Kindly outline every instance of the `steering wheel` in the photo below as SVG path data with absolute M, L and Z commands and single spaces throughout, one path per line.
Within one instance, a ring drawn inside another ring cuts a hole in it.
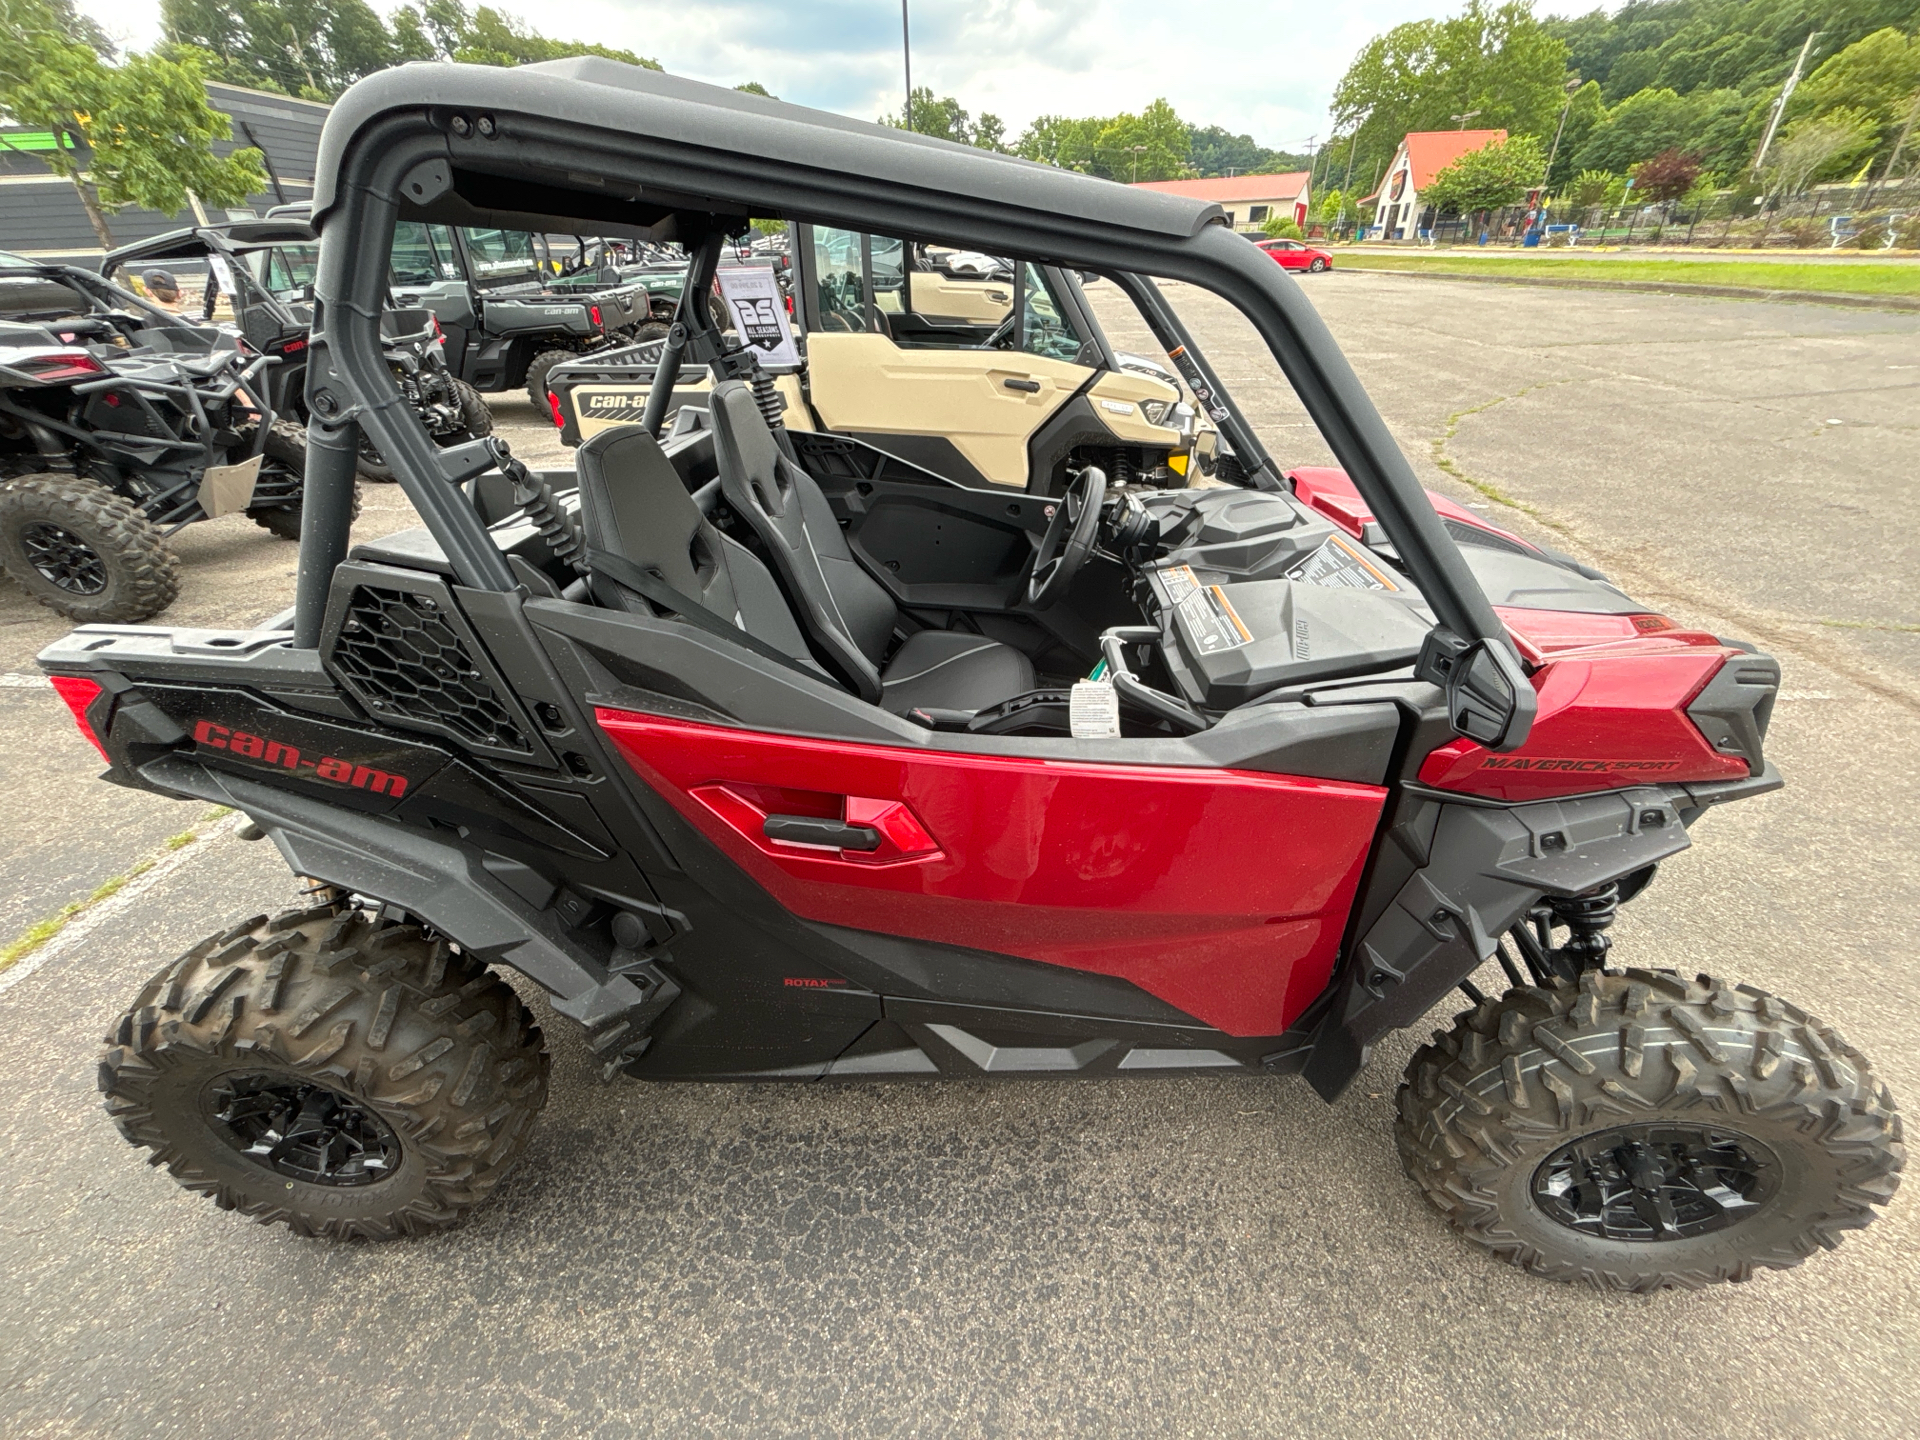
M 1063 597 L 1094 548 L 1107 485 L 1104 472 L 1091 464 L 1069 479 L 1069 487 L 1055 511 L 1036 554 L 1028 586 L 1027 601 L 1032 608 L 1045 609 Z

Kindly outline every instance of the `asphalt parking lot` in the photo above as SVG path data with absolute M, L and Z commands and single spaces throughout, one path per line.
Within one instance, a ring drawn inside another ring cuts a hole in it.
M 0 684 L 0 776 L 17 817 L 0 841 L 6 935 L 151 858 L 159 861 L 0 984 L 0 1428 L 18 1435 L 630 1435 L 1159 1434 L 1909 1436 L 1920 1432 L 1916 1195 L 1903 1192 L 1880 1223 L 1798 1270 L 1700 1294 L 1598 1296 L 1529 1279 L 1455 1240 L 1400 1173 L 1389 1132 L 1391 1091 L 1416 1035 L 1382 1046 L 1371 1071 L 1332 1107 L 1292 1080 L 1219 1079 L 830 1087 L 598 1085 L 576 1032 L 536 1003 L 556 1056 L 554 1095 L 524 1162 L 464 1231 L 385 1246 L 328 1246 L 239 1222 L 142 1167 L 99 1110 L 92 1077 L 99 1035 L 147 975 L 204 932 L 292 897 L 279 857 L 212 824 L 174 850 L 165 841 L 202 820 L 193 808 L 105 787 L 61 708 L 30 680 Z M 1769 748 L 1790 788 L 1711 816 L 1615 930 L 1620 959 L 1749 981 L 1808 1006 L 1872 1055 L 1898 1097 L 1920 1106 L 1913 951 L 1920 886 L 1920 575 L 1912 455 L 1920 427 L 1920 316 L 1826 307 L 1478 285 L 1337 272 L 1304 282 L 1428 484 L 1596 564 L 1677 620 L 1764 643 L 1787 667 Z M 241 624 L 289 603 L 293 549 L 236 520 L 183 533 L 189 578 L 171 624 Z M 1176 288 L 1176 300 L 1282 460 L 1323 464 L 1326 455 L 1224 304 Z M 32 653 L 66 627 L 0 588 L 0 673 L 30 677 Z M 554 444 L 523 399 L 497 412 L 520 454 L 539 460 Z M 370 489 L 362 534 L 409 523 L 401 496 Z

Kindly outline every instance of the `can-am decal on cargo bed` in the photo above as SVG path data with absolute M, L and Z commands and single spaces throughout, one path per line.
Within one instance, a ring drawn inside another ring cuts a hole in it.
M 278 766 L 294 772 L 310 772 L 315 778 L 398 798 L 405 796 L 409 783 L 405 775 L 360 764 L 345 758 L 328 755 L 316 760 L 303 757 L 300 748 L 242 730 L 235 730 L 205 719 L 196 720 L 192 733 L 196 745 L 224 751 L 238 758 L 257 761 L 268 768 Z

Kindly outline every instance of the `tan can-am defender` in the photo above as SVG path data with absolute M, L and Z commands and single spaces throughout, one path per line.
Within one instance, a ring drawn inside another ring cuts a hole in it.
M 1100 463 L 1118 483 L 1148 475 L 1171 487 L 1212 470 L 1217 434 L 1184 397 L 1173 372 L 1156 362 L 1116 351 L 1098 325 L 1075 273 L 1031 262 L 1007 267 L 1006 278 L 981 278 L 940 267 L 941 249 L 888 236 L 798 223 L 791 227 L 796 280 L 793 325 L 805 359 L 798 369 L 773 368 L 789 429 L 834 434 L 963 485 L 1060 494 L 1069 463 Z M 569 445 L 644 414 L 660 349 L 658 344 L 562 363 L 547 377 L 553 414 Z M 687 404 L 704 410 L 711 376 L 682 370 L 668 414 Z

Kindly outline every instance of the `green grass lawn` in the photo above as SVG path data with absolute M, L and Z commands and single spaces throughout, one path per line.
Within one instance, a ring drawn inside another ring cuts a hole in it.
M 1480 274 L 1518 277 L 1559 277 L 1639 282 L 1663 282 L 1870 295 L 1920 296 L 1920 265 L 1896 263 L 1827 264 L 1784 261 L 1706 261 L 1675 259 L 1594 259 L 1542 255 L 1514 258 L 1445 254 L 1416 255 L 1365 251 L 1335 252 L 1337 268 L 1412 271 L 1442 274 Z

